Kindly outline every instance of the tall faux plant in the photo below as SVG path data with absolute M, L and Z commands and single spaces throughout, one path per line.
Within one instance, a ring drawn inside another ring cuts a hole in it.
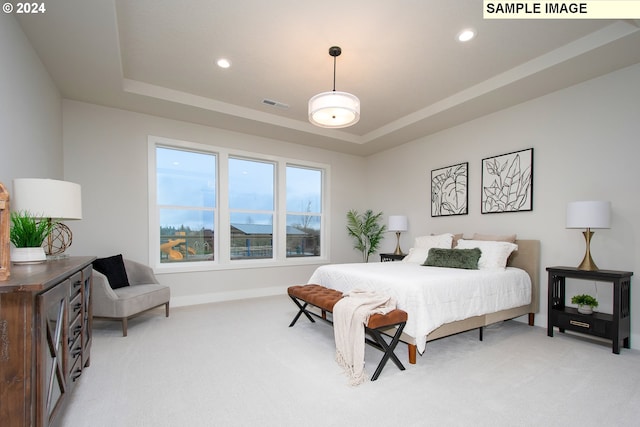
M 378 223 L 384 213 L 380 212 L 375 215 L 372 210 L 368 210 L 360 215 L 357 210 L 350 210 L 347 214 L 347 228 L 349 235 L 355 239 L 354 248 L 362 252 L 363 258 L 363 262 L 368 262 L 369 256 L 377 250 L 383 238 L 383 234 L 387 227 Z

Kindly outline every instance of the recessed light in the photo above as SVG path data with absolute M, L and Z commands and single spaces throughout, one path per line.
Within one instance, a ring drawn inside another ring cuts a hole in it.
M 474 29 L 468 28 L 459 32 L 456 37 L 458 41 L 462 42 L 466 42 L 471 40 L 472 39 L 476 36 L 476 32 Z
M 231 66 L 231 62 L 227 59 L 223 58 L 221 58 L 217 60 L 217 65 L 221 68 L 228 68 Z

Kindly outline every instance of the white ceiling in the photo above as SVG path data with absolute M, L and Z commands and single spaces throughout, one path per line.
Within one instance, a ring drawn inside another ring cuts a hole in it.
M 47 11 L 41 15 L 19 15 L 19 22 L 65 98 L 131 110 L 360 155 L 367 155 L 609 72 L 640 62 L 640 21 L 593 20 L 483 20 L 480 0 L 324 0 L 316 3 L 297 0 L 89 0 L 58 0 L 46 3 Z M 337 59 L 336 90 L 350 92 L 361 98 L 361 121 L 352 127 L 337 130 L 321 129 L 308 123 L 307 100 L 317 93 L 333 89 L 333 59 L 327 49 L 336 44 L 344 51 Z M 466 26 L 477 29 L 477 38 L 463 45 L 455 40 L 456 34 Z M 232 61 L 231 69 L 218 69 L 214 61 L 223 55 Z M 263 105 L 265 98 L 289 105 L 287 109 Z

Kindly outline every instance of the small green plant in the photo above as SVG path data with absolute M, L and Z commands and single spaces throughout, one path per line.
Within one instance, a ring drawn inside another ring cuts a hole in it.
M 11 212 L 11 220 L 12 226 L 10 232 L 10 240 L 17 248 L 36 247 L 40 247 L 52 230 L 54 223 L 46 220 L 39 220 L 27 211 Z
M 577 305 L 590 306 L 591 308 L 595 308 L 598 307 L 598 301 L 593 297 L 589 295 L 585 294 L 580 294 L 582 295 L 577 295 L 572 297 L 571 300 L 572 303 Z
M 360 214 L 355 210 L 350 210 L 347 214 L 347 228 L 349 235 L 355 239 L 354 248 L 358 250 L 362 253 L 364 263 L 368 262 L 369 256 L 377 250 L 384 236 L 383 234 L 386 229 L 386 225 L 380 225 L 379 221 L 383 214 L 382 212 L 374 214 L 372 210 L 368 210 L 364 213 Z

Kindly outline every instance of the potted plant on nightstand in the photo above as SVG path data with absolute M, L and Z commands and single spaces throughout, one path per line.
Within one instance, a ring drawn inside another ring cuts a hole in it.
M 593 297 L 589 295 L 585 294 L 577 295 L 571 298 L 571 302 L 578 305 L 578 312 L 584 314 L 592 314 L 594 308 L 598 307 L 598 301 Z
M 38 263 L 46 260 L 46 256 L 42 244 L 52 230 L 54 223 L 50 221 L 40 220 L 33 216 L 27 211 L 11 212 L 11 220 L 10 241 L 16 247 L 11 249 L 11 260 L 15 263 Z

